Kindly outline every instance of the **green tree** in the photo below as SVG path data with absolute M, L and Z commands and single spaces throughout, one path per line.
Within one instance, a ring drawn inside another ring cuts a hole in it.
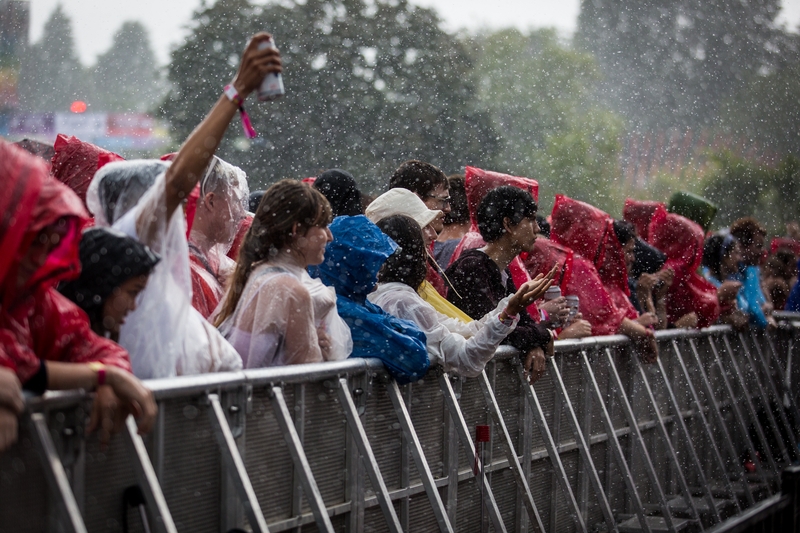
M 772 234 L 783 234 L 787 222 L 800 220 L 800 159 L 789 155 L 775 168 L 761 166 L 744 160 L 729 153 L 716 155 L 715 160 L 717 169 L 711 173 L 704 186 L 703 195 L 720 207 L 714 223 L 717 227 L 724 227 L 743 216 L 754 216 L 766 225 Z
M 99 57 L 94 72 L 97 107 L 102 110 L 116 112 L 145 112 L 153 110 L 165 94 L 165 86 L 160 77 L 154 54 L 151 47 L 147 31 L 140 22 L 125 22 L 116 33 L 111 47 L 107 52 Z
M 41 40 L 29 48 L 28 53 L 22 58 L 20 69 L 19 90 L 20 104 L 23 109 L 31 111 L 67 111 L 74 100 L 91 100 L 92 87 L 76 54 L 70 21 L 59 3 L 45 25 Z
M 785 50 L 788 37 L 775 23 L 780 7 L 780 0 L 711 2 L 699 0 L 582 0 L 576 42 L 597 56 L 605 81 L 598 86 L 598 95 L 630 119 L 634 127 L 648 129 L 713 126 L 720 115 L 722 102 L 742 89 L 753 76 L 780 68 L 786 61 Z
M 464 44 L 440 29 L 435 12 L 409 5 L 406 1 L 310 0 L 255 7 L 246 0 L 222 0 L 196 14 L 194 31 L 184 46 L 174 52 L 169 74 L 173 89 L 162 108 L 165 116 L 170 119 L 178 138 L 188 135 L 232 77 L 246 37 L 263 28 L 273 33 L 283 56 L 286 95 L 276 103 L 258 104 L 253 97 L 247 108 L 260 135 L 247 150 L 238 150 L 247 144 L 235 134 L 227 137 L 220 150 L 221 155 L 249 171 L 252 186 L 263 186 L 279 178 L 315 175 L 323 169 L 337 166 L 351 170 L 365 188 L 376 192 L 385 188 L 389 173 L 401 162 L 412 157 L 427 160 L 449 171 L 470 163 L 490 166 L 497 150 L 497 134 L 493 131 L 487 114 L 475 108 L 475 86 L 471 61 Z
M 619 175 L 618 161 L 620 149 L 619 138 L 622 124 L 618 117 L 592 100 L 592 89 L 600 77 L 591 54 L 570 49 L 559 41 L 554 30 L 537 30 L 525 35 L 510 28 L 482 36 L 474 46 L 479 58 L 475 67 L 480 76 L 479 87 L 480 105 L 490 114 L 494 128 L 502 134 L 503 144 L 499 158 L 500 170 L 537 178 L 540 183 L 542 211 L 550 210 L 555 193 L 563 193 L 608 209 L 614 205 L 613 184 Z

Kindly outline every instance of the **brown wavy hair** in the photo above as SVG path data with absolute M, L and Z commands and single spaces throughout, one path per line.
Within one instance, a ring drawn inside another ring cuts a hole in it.
M 284 179 L 273 185 L 266 190 L 256 212 L 251 226 L 245 236 L 240 250 L 236 267 L 229 284 L 229 289 L 220 313 L 214 323 L 218 327 L 225 319 L 234 313 L 253 268 L 257 263 L 268 260 L 292 242 L 295 224 L 299 233 L 313 226 L 325 227 L 332 221 L 332 211 L 327 199 L 318 191 L 299 181 Z

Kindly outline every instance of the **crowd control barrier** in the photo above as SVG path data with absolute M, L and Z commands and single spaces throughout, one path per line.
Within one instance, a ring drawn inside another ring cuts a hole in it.
M 800 331 L 800 315 L 783 315 L 779 329 L 767 335 L 717 326 L 698 331 L 672 330 L 656 333 L 661 355 L 656 364 L 641 364 L 623 335 L 558 342 L 546 374 L 531 387 L 525 380 L 518 354 L 503 347 L 479 377 L 466 379 L 433 368 L 423 380 L 401 387 L 387 376 L 379 360 L 357 360 L 148 381 L 160 405 L 156 426 L 150 434 L 139 437 L 132 418 L 105 450 L 84 428 L 92 397 L 77 390 L 30 399 L 20 422 L 20 441 L 0 457 L 0 532 L 232 532 L 333 532 L 588 532 L 735 531 L 770 520 L 787 532 L 797 511 L 789 485 L 799 485 L 790 466 L 798 460 L 798 384 L 800 365 L 793 358 Z M 488 442 L 476 444 L 476 426 L 488 426 Z

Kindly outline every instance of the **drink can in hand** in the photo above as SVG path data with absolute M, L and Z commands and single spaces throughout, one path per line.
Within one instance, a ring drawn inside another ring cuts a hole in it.
M 552 286 L 547 289 L 544 295 L 544 301 L 549 301 L 554 300 L 561 297 L 561 291 L 560 287 L 556 286 Z
M 569 315 L 567 321 L 569 324 L 576 317 L 579 311 L 579 297 L 576 295 L 568 295 L 565 297 L 569 310 Z
M 264 78 L 258 90 L 257 96 L 260 101 L 270 101 L 279 98 L 285 94 L 281 73 L 268 73 Z M 275 48 L 274 41 L 270 38 L 269 40 L 265 40 L 259 45 L 258 49 L 261 50 L 268 48 Z

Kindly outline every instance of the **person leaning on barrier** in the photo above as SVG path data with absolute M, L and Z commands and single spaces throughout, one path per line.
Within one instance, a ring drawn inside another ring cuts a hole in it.
M 536 220 L 537 205 L 529 192 L 512 186 L 500 186 L 487 193 L 477 210 L 477 222 L 480 233 L 487 245 L 482 248 L 466 250 L 445 272 L 453 285 L 447 299 L 474 319 L 482 317 L 496 307 L 503 298 L 517 291 L 507 267 L 522 251 L 530 252 L 534 247 L 538 231 Z M 519 322 L 515 330 L 506 337 L 504 343 L 513 346 L 525 354 L 526 368 L 530 370 L 530 381 L 535 381 L 544 374 L 546 367 L 545 353 L 552 355 L 555 334 L 532 319 L 526 309 L 519 311 Z M 552 279 L 556 269 L 551 269 L 545 278 Z
M 741 282 L 736 280 L 739 264 L 742 258 L 740 242 L 735 237 L 729 234 L 716 234 L 707 238 L 704 243 L 702 264 L 704 277 L 717 288 L 717 295 L 720 306 L 720 312 L 719 323 L 729 324 L 738 329 L 746 329 L 748 325 L 748 316 L 739 308 L 739 292 L 742 286 Z
M 89 430 L 101 429 L 100 440 L 105 442 L 115 426 L 118 409 L 129 409 L 138 416 L 139 430 L 145 432 L 150 429 L 157 409 L 151 393 L 131 373 L 128 353 L 117 344 L 92 332 L 87 314 L 54 289 L 57 282 L 74 278 L 79 273 L 78 247 L 81 227 L 88 222 L 88 216 L 79 197 L 64 185 L 49 176 L 46 167 L 41 161 L 10 144 L 0 141 L 0 177 L 8 193 L 0 202 L 0 209 L 7 214 L 0 223 L 0 247 L 4 252 L 0 261 L 0 366 L 13 371 L 24 389 L 39 395 L 47 389 L 84 388 L 89 389 L 106 384 L 111 387 L 111 394 L 95 397 Z M 2 418 L 3 445 L 13 442 L 15 430 L 9 429 L 9 404 L 6 400 Z M 6 373 L 5 385 L 16 391 L 15 382 Z M 15 411 L 18 404 L 12 400 L 11 406 Z
M 378 275 L 378 287 L 368 297 L 370 301 L 396 317 L 412 321 L 425 333 L 427 350 L 432 363 L 438 363 L 447 371 L 470 377 L 478 375 L 493 356 L 500 343 L 517 327 L 520 313 L 532 302 L 543 295 L 552 282 L 552 277 L 542 276 L 525 284 L 511 296 L 503 299 L 484 316 L 467 324 L 462 323 L 458 332 L 454 332 L 443 323 L 455 321 L 438 312 L 417 294 L 417 289 L 424 280 L 426 252 L 420 226 L 411 218 L 404 215 L 395 215 L 379 220 L 377 224 L 382 231 L 398 244 L 399 248 L 386 262 Z M 532 363 L 529 359 L 525 368 L 532 375 L 536 374 L 529 369 Z

